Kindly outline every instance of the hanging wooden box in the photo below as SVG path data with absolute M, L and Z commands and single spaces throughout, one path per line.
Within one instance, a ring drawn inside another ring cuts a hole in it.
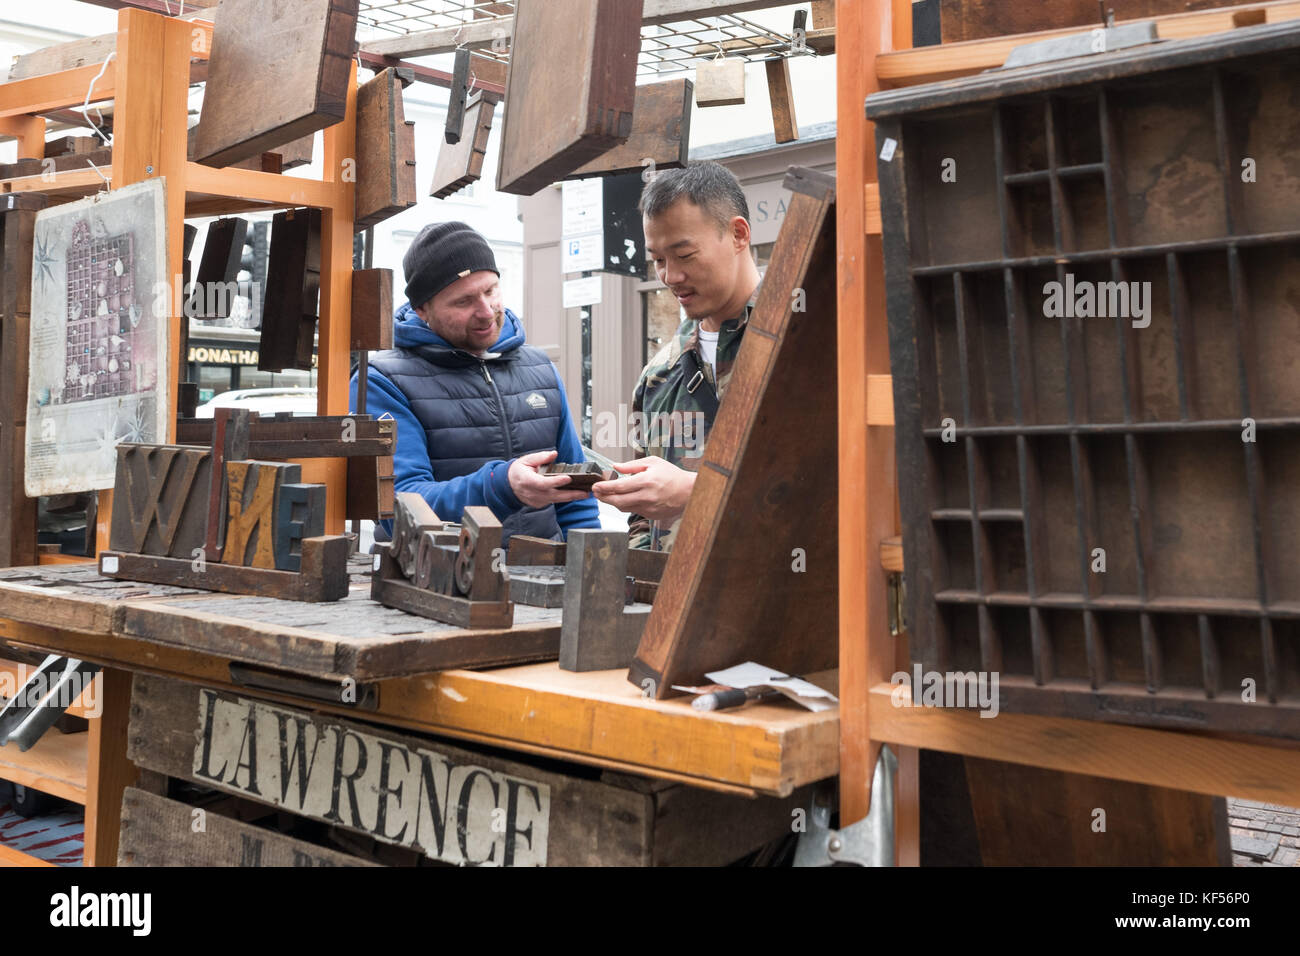
M 1300 85 L 1300 24 L 1289 22 L 881 94 L 866 101 L 877 130 L 902 516 L 913 661 L 927 671 L 998 671 L 1001 709 L 1184 728 L 1229 730 L 1300 737 L 1300 515 L 1300 116 L 1293 94 Z M 1105 300 L 1107 317 L 1087 317 L 1086 287 Z

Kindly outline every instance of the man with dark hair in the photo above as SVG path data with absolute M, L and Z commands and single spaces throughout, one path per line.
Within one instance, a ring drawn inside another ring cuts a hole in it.
M 675 295 L 685 317 L 674 336 L 643 370 L 634 394 L 633 411 L 641 432 L 633 446 L 646 457 L 618 466 L 623 477 L 593 486 L 596 497 L 630 513 L 629 531 L 631 547 L 669 550 L 693 487 L 703 445 L 729 381 L 760 280 L 751 250 L 747 202 L 739 182 L 727 168 L 708 162 L 659 173 L 644 189 L 640 203 L 648 257 L 653 261 L 658 278 Z
M 370 356 L 366 412 L 378 418 L 388 412 L 398 422 L 394 467 L 395 491 L 419 493 L 443 520 L 459 521 L 465 506 L 486 505 L 503 523 L 505 533 L 557 538 L 572 528 L 599 528 L 596 502 L 586 493 L 566 489 L 570 476 L 542 476 L 538 467 L 556 460 L 581 464 L 584 455 L 558 372 L 542 350 L 527 346 L 519 317 L 502 306 L 499 273 L 492 250 L 482 236 L 463 222 L 429 224 L 418 234 L 403 259 L 408 301 L 395 314 L 394 349 Z M 356 410 L 357 376 L 351 383 L 351 408 Z

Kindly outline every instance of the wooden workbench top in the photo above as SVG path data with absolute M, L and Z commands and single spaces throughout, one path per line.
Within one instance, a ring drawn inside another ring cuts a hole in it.
M 0 570 L 0 642 L 52 650 L 125 670 L 153 673 L 410 729 L 736 793 L 787 795 L 800 786 L 835 775 L 838 769 L 838 708 L 814 714 L 788 701 L 754 704 L 733 712 L 694 712 L 687 697 L 655 701 L 628 682 L 625 669 L 580 673 L 562 671 L 554 661 L 478 670 L 439 670 L 439 657 L 454 653 L 457 642 L 481 641 L 487 632 L 461 630 L 370 602 L 365 559 L 352 565 L 353 590 L 346 600 L 329 604 L 309 604 L 112 580 L 100 576 L 93 566 L 60 565 Z M 560 611 L 516 605 L 516 625 L 497 639 L 525 642 L 544 638 L 558 645 Z M 347 677 L 366 687 L 362 710 L 325 692 Z M 830 672 L 808 678 L 834 691 L 836 675 Z M 247 686 L 249 665 L 263 683 Z M 295 690 L 295 679 L 311 689 L 311 694 Z

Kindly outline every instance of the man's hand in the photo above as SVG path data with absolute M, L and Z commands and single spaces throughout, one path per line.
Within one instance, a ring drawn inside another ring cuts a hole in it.
M 553 462 L 557 456 L 557 450 L 524 455 L 512 461 L 509 468 L 508 478 L 511 489 L 517 498 L 527 507 L 538 508 L 583 499 L 589 496 L 587 492 L 567 490 L 563 486 L 570 484 L 572 479 L 570 475 L 541 475 L 537 467 Z
M 611 481 L 597 482 L 592 488 L 592 492 L 599 499 L 623 511 L 637 514 L 653 520 L 672 519 L 684 511 L 694 486 L 696 474 L 684 470 L 659 457 L 649 457 L 614 466 L 624 477 Z

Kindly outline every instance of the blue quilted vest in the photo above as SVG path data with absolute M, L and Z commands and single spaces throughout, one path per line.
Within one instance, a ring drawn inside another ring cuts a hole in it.
M 508 460 L 533 452 L 553 449 L 568 412 L 551 362 L 543 350 L 522 344 L 524 336 L 508 337 L 510 323 L 519 328 L 517 317 L 507 309 L 505 336 L 496 346 L 502 350 L 479 358 L 438 341 L 413 343 L 403 333 L 403 321 L 410 310 L 408 305 L 399 312 L 395 329 L 398 348 L 372 354 L 368 362 L 405 393 L 411 409 L 425 431 L 432 473 L 440 481 L 471 474 L 490 460 Z M 503 521 L 505 535 L 522 534 L 556 539 L 561 533 L 553 505 L 542 509 L 523 508 Z M 421 322 L 422 339 L 430 336 Z

